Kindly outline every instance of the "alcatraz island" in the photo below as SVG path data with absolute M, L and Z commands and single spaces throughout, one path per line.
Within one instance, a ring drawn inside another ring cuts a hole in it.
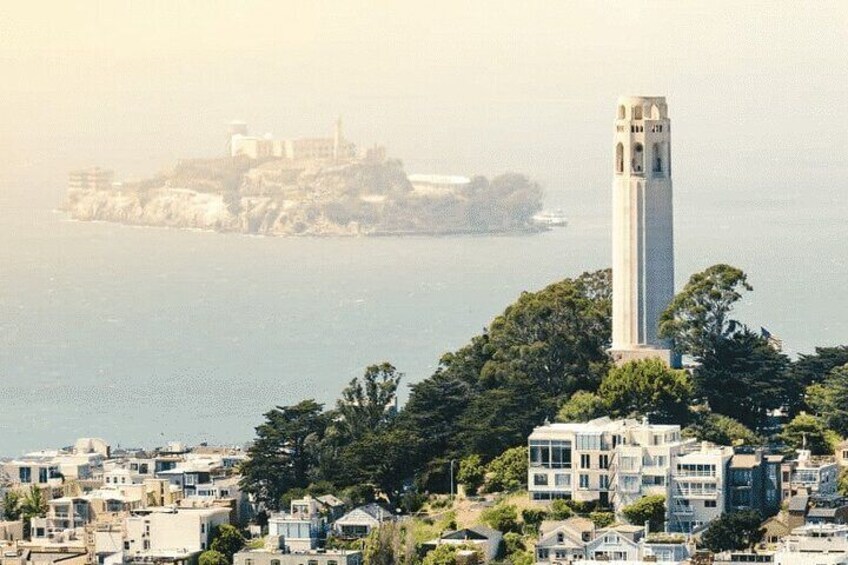
M 226 155 L 220 157 L 179 160 L 172 169 L 141 180 L 115 181 L 115 173 L 98 167 L 70 172 L 66 208 L 72 219 L 150 226 L 198 229 L 227 232 L 281 236 L 305 235 L 320 236 L 486 233 L 534 231 L 565 223 L 562 219 L 541 213 L 542 188 L 523 174 L 507 173 L 495 177 L 422 174 L 407 175 L 400 160 L 388 158 L 385 148 L 377 145 L 362 151 L 344 137 L 340 117 L 330 137 L 278 139 L 269 134 L 254 137 L 243 122 L 230 122 Z

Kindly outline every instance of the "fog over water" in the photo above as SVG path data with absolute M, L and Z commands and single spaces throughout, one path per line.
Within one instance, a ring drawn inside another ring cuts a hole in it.
M 67 444 L 80 435 L 95 435 L 123 445 L 153 445 L 167 439 L 244 442 L 269 407 L 313 396 L 327 403 L 368 364 L 390 359 L 412 382 L 430 375 L 441 353 L 463 345 L 520 293 L 609 263 L 613 118 L 618 94 L 666 95 L 671 115 L 678 287 L 694 271 L 720 261 L 742 267 L 755 288 L 738 313 L 745 322 L 780 336 L 790 354 L 848 341 L 848 181 L 848 64 L 848 7 L 843 3 L 533 3 L 441 2 L 422 4 L 387 2 L 243 2 L 82 3 L 73 6 L 58 2 L 24 6 L 0 5 L 0 408 L 0 456 Z M 180 157 L 222 154 L 227 121 L 236 118 L 281 137 L 328 134 L 337 115 L 343 115 L 346 135 L 360 146 L 381 143 L 413 173 L 488 174 L 519 170 L 544 184 L 547 208 L 561 207 L 570 220 L 568 228 L 534 236 L 342 239 L 275 239 L 70 222 L 55 211 L 63 198 L 68 170 L 95 164 L 114 169 L 118 177 L 138 177 L 166 167 Z

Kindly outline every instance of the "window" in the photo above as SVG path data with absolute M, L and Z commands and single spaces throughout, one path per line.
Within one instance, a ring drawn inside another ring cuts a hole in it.
M 534 474 L 533 482 L 534 486 L 548 486 L 548 474 Z
M 129 541 L 125 541 L 123 545 L 124 546 L 124 550 L 127 551 L 130 549 L 130 543 Z
M 580 474 L 579 477 L 579 488 L 584 489 L 588 489 L 589 487 L 589 475 L 585 474 Z
M 39 483 L 43 484 L 48 482 L 48 469 L 43 467 L 39 469 Z
M 639 492 L 640 489 L 639 478 L 638 476 L 623 476 L 622 487 L 623 491 L 630 493 Z
M 558 532 L 557 535 L 557 543 L 564 543 L 565 539 L 564 533 L 560 532 Z
M 633 147 L 633 154 L 631 162 L 631 172 L 636 173 L 642 173 L 644 170 L 644 149 L 642 143 L 636 143 Z
M 599 487 L 601 490 L 605 490 L 609 488 L 609 484 L 610 480 L 608 475 L 601 475 L 599 478 Z
M 588 454 L 581 454 L 580 465 L 581 469 L 586 469 L 590 468 L 590 455 Z
M 609 467 L 609 455 L 605 454 L 601 454 L 599 457 L 599 467 L 602 469 L 608 469 Z
M 576 449 L 581 451 L 600 450 L 600 434 L 587 434 L 577 434 L 576 439 Z
M 623 144 L 619 142 L 616 147 L 616 163 L 615 170 L 617 174 L 622 174 L 624 171 L 624 151 Z M 615 437 L 614 440 L 615 443 Z
M 564 473 L 556 473 L 555 476 L 555 486 L 560 487 L 567 487 L 571 485 L 570 481 L 571 475 Z
M 654 163 L 653 172 L 656 173 L 663 173 L 663 165 L 662 146 L 658 143 L 653 144 Z
M 706 500 L 704 503 L 704 507 L 707 508 L 716 508 L 718 503 L 714 500 Z
M 280 563 L 281 563 L 279 559 L 273 559 L 270 561 L 270 565 L 280 565 Z
M 636 120 L 642 120 L 643 118 L 643 110 L 641 106 L 634 106 L 633 109 L 633 119 Z
M 626 113 L 626 109 L 624 105 L 619 105 L 618 108 L 618 119 L 625 119 Z
M 19 467 L 19 479 L 21 483 L 31 483 L 31 467 Z

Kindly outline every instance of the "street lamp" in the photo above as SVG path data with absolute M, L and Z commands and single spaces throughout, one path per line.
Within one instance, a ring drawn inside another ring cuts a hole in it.
M 450 497 L 451 501 L 453 501 L 455 494 L 454 471 L 455 459 L 450 459 Z

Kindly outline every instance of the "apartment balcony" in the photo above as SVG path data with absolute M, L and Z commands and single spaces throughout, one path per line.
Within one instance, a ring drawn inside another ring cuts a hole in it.
M 691 506 L 685 507 L 679 506 L 681 507 L 676 507 L 672 508 L 671 513 L 675 515 L 682 516 L 690 516 L 694 514 L 694 510 Z

